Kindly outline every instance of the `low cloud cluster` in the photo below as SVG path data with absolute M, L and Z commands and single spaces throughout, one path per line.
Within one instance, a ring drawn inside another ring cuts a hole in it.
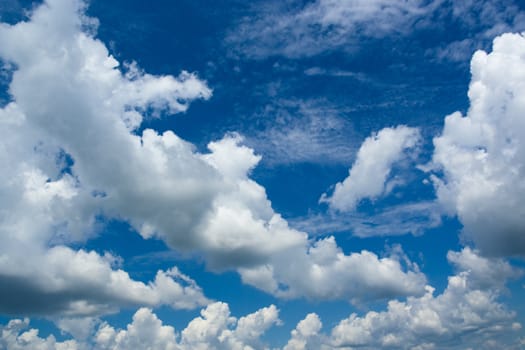
M 322 330 L 323 326 L 319 316 L 314 313 L 308 314 L 292 331 L 284 350 L 360 348 L 365 349 L 463 349 L 467 348 L 486 349 L 519 349 L 522 344 L 519 336 L 520 324 L 514 320 L 515 314 L 507 309 L 497 300 L 502 290 L 496 286 L 503 286 L 508 279 L 521 273 L 502 260 L 482 258 L 476 251 L 466 248 L 459 252 L 449 252 L 449 260 L 455 267 L 458 273 L 448 278 L 448 285 L 440 295 L 434 295 L 435 289 L 427 285 L 425 295 L 418 297 L 408 297 L 406 301 L 391 300 L 385 311 L 370 311 L 361 316 L 354 314 L 342 320 L 326 334 Z M 142 308 L 136 312 L 131 323 L 124 329 L 117 329 L 105 322 L 100 323 L 89 339 L 57 342 L 52 335 L 45 339 L 39 337 L 36 329 L 27 330 L 29 320 L 13 320 L 2 328 L 0 344 L 9 349 L 133 349 L 137 348 L 168 349 L 259 349 L 268 348 L 261 338 L 269 328 L 280 324 L 278 309 L 272 305 L 240 318 L 231 316 L 228 305 L 217 301 L 201 311 L 201 316 L 194 319 L 180 332 L 162 322 L 150 309 Z M 483 280 L 483 276 L 490 276 L 496 287 L 484 288 L 479 282 Z
M 201 311 L 201 316 L 193 319 L 180 334 L 171 326 L 165 325 L 149 308 L 140 308 L 133 316 L 132 322 L 124 329 L 117 329 L 104 322 L 98 324 L 98 328 L 88 339 L 78 340 L 74 339 L 60 342 L 52 335 L 44 339 L 38 336 L 38 329 L 28 329 L 29 319 L 10 321 L 6 326 L 0 327 L 1 333 L 0 344 L 3 348 L 15 350 L 29 349 L 80 350 L 94 349 L 105 350 L 152 349 L 162 350 L 205 349 L 245 350 L 263 348 L 263 343 L 260 338 L 265 331 L 272 326 L 280 324 L 277 308 L 272 305 L 240 318 L 231 317 L 228 305 L 217 301 Z

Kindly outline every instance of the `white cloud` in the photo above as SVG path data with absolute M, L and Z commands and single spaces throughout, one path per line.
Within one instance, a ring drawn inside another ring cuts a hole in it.
M 394 128 L 385 128 L 367 138 L 360 147 L 356 159 L 349 172 L 349 176 L 342 182 L 336 184 L 333 194 L 329 197 L 326 194 L 321 197 L 320 202 L 326 202 L 332 208 L 342 212 L 354 210 L 361 200 L 367 198 L 374 199 L 386 194 L 391 190 L 395 183 L 390 186 L 387 182 L 392 166 L 407 157 L 407 152 L 416 146 L 420 137 L 418 129 L 401 126 Z
M 0 25 L 0 57 L 17 65 L 9 91 L 13 101 L 0 110 L 0 162 L 10 165 L 0 169 L 0 286 L 0 309 L 12 313 L 58 314 L 69 317 L 96 315 L 124 306 L 149 306 L 168 305 L 178 308 L 190 308 L 208 303 L 197 284 L 177 270 L 159 271 L 150 284 L 132 280 L 128 274 L 115 266 L 115 257 L 70 248 L 66 245 L 91 238 L 96 214 L 128 221 L 144 238 L 161 237 L 175 250 L 201 253 L 212 268 L 236 268 L 245 282 L 280 297 L 305 297 L 313 299 L 346 299 L 353 301 L 421 294 L 426 280 L 418 268 L 396 252 L 383 258 L 367 251 L 345 254 L 332 237 L 310 241 L 306 233 L 290 228 L 287 222 L 273 210 L 263 187 L 249 178 L 249 173 L 261 159 L 234 134 L 209 144 L 210 153 L 198 154 L 193 146 L 169 131 L 160 135 L 152 129 L 136 135 L 145 110 L 154 109 L 160 114 L 185 111 L 191 99 L 210 97 L 211 90 L 193 74 L 183 73 L 178 77 L 148 75 L 132 65 L 119 70 L 118 62 L 109 55 L 105 45 L 80 29 L 86 20 L 82 14 L 83 3 L 72 0 L 50 0 L 36 10 L 30 20 L 13 26 Z M 258 337 L 271 325 L 279 322 L 276 307 L 266 308 L 238 320 L 230 316 L 228 305 L 217 303 L 211 305 L 182 332 L 179 344 L 174 328 L 165 325 L 148 309 L 140 309 L 126 330 L 116 330 L 107 324 L 99 328 L 96 339 L 98 347 L 127 348 L 151 343 L 160 348 L 260 347 Z M 476 276 L 492 265 L 499 269 L 488 276 L 511 275 L 505 263 L 481 264 L 464 251 L 464 256 L 449 255 L 464 271 L 451 278 L 448 289 L 440 296 L 411 297 L 405 302 L 391 302 L 385 317 L 398 312 L 412 320 L 410 331 L 435 333 L 442 319 L 460 329 L 492 330 L 505 329 L 512 315 L 494 301 L 497 291 L 472 289 Z M 519 116 L 520 60 L 523 38 L 519 36 L 504 36 L 494 51 L 503 50 L 503 55 L 476 55 L 473 74 L 487 75 L 491 83 L 501 82 L 496 72 L 481 72 L 483 60 L 503 60 L 503 69 L 511 69 L 517 80 L 507 79 L 514 104 L 505 105 L 506 123 L 497 126 L 489 119 L 487 131 L 503 129 L 513 137 L 498 139 L 511 145 L 498 154 L 494 164 L 509 170 L 509 161 L 523 159 L 519 145 Z M 76 342 L 57 343 L 52 337 L 42 339 L 33 330 L 21 333 L 27 322 L 15 320 L 2 331 L 2 344 L 9 348 L 75 348 Z M 296 341 L 307 341 L 318 324 L 313 315 L 296 329 Z M 378 319 L 374 313 L 345 322 L 360 332 L 368 321 Z M 505 179 L 521 186 L 521 167 L 513 167 Z M 381 193 L 390 167 L 389 158 L 382 162 Z M 452 132 L 456 117 L 448 118 L 442 141 Z M 62 319 L 62 330 L 86 337 Z M 471 92 L 474 101 L 484 91 L 474 83 Z M 452 180 L 457 180 L 455 169 L 441 162 Z M 467 142 L 478 137 L 469 130 L 459 138 Z M 494 110 L 491 99 L 475 108 Z M 458 304 L 462 319 L 448 313 Z M 57 158 L 65 154 L 73 160 L 72 166 Z M 449 181 L 439 187 L 441 200 L 446 191 Z M 521 196 L 522 187 L 504 192 Z M 334 341 L 347 341 L 334 330 Z M 394 344 L 397 338 L 375 338 Z M 407 304 L 423 314 L 411 314 Z M 438 138 L 435 154 L 440 152 Z M 425 322 L 416 322 L 421 315 Z M 502 72 L 497 64 L 494 71 Z
M 360 346 L 364 348 L 412 348 L 418 346 L 441 348 L 462 348 L 469 347 L 482 349 L 497 348 L 507 348 L 517 340 L 516 326 L 513 320 L 515 313 L 509 311 L 501 304 L 496 301 L 498 290 L 489 288 L 478 289 L 476 271 L 464 270 L 449 278 L 448 285 L 442 294 L 434 296 L 434 289 L 428 286 L 426 295 L 418 298 L 409 297 L 406 302 L 390 301 L 386 311 L 378 312 L 372 311 L 361 317 L 354 314 L 339 323 L 331 332 L 331 341 L 334 346 Z M 497 273 L 504 261 L 487 261 L 475 254 L 467 248 L 460 252 L 449 254 L 452 263 L 462 262 L 474 258 L 483 263 L 484 271 L 490 275 Z M 496 347 L 493 343 L 495 339 L 501 340 Z M 461 263 L 456 267 L 461 270 L 465 265 Z M 497 262 L 493 267 L 492 262 Z
M 439 59 L 454 61 L 468 62 L 474 52 L 478 49 L 484 48 L 494 37 L 506 32 L 519 32 L 525 30 L 525 12 L 521 10 L 516 1 L 510 0 L 486 0 L 482 2 L 470 0 L 465 1 L 454 1 L 450 2 L 451 6 L 449 10 L 452 18 L 468 29 L 471 34 L 462 39 L 451 42 L 432 50 L 434 55 Z
M 163 325 L 161 320 L 149 309 L 145 308 L 141 308 L 134 314 L 132 323 L 128 325 L 126 330 L 116 330 L 108 324 L 103 324 L 98 330 L 95 336 L 96 349 L 110 349 L 114 350 L 135 349 L 159 349 L 170 350 L 179 349 L 176 340 L 176 334 L 174 328 L 170 326 Z
M 227 44 L 235 47 L 235 52 L 251 58 L 262 58 L 277 55 L 293 58 L 300 58 L 313 56 L 332 50 L 355 52 L 361 45 L 360 40 L 368 42 L 375 39 L 390 38 L 395 40 L 401 36 L 406 36 L 423 31 L 442 37 L 445 44 L 435 47 L 423 46 L 431 56 L 441 60 L 466 61 L 475 50 L 484 46 L 492 38 L 505 32 L 525 30 L 525 14 L 515 0 L 456 1 L 434 0 L 411 0 L 407 1 L 369 0 L 340 1 L 334 0 L 317 0 L 306 4 L 297 2 L 284 6 L 278 2 L 265 3 L 257 9 L 254 15 L 248 17 L 232 30 L 227 40 Z M 458 39 L 451 41 L 445 36 L 443 27 L 455 28 Z
M 16 320 L 12 320 L 5 326 L 0 326 L 1 335 L 0 340 L 0 347 L 4 349 L 13 350 L 79 350 L 84 349 L 74 340 L 70 340 L 62 342 L 58 342 L 52 334 L 46 338 L 39 337 L 37 329 L 31 329 L 27 330 L 29 323 L 28 319 L 21 320 L 17 319 Z
M 494 45 L 491 53 L 479 51 L 473 56 L 471 64 L 472 79 L 469 90 L 470 108 L 466 116 L 457 112 L 446 117 L 442 135 L 434 139 L 435 151 L 432 159 L 436 167 L 443 170 L 443 175 L 433 176 L 439 201 L 449 212 L 457 215 L 464 226 L 464 238 L 473 241 L 482 253 L 492 255 L 525 255 L 525 249 L 525 201 L 525 147 L 523 143 L 525 136 L 525 123 L 523 117 L 525 110 L 525 103 L 523 97 L 525 93 L 525 39 L 520 34 L 504 34 L 494 40 Z
M 61 317 L 55 320 L 56 326 L 60 329 L 62 333 L 71 335 L 74 339 L 78 341 L 83 342 L 87 341 L 95 332 L 96 327 L 100 326 L 101 322 L 100 318 L 94 317 Z
M 348 107 L 337 106 L 323 100 L 288 100 L 278 99 L 263 108 L 263 110 L 255 114 L 259 130 L 249 131 L 253 135 L 247 138 L 246 143 L 255 149 L 263 155 L 265 164 L 275 165 L 295 163 L 338 164 L 338 163 L 347 164 L 354 158 L 357 146 L 354 141 L 357 137 L 352 125 L 343 115 L 349 113 L 352 109 Z M 258 124 L 263 124 L 262 129 Z
M 112 173 L 117 162 L 130 160 L 130 152 L 118 153 L 119 147 L 131 151 L 143 142 L 148 146 L 149 139 L 132 136 L 123 120 L 131 108 L 139 110 L 152 105 L 174 112 L 185 110 L 190 99 L 209 96 L 209 89 L 192 75 L 184 73 L 179 77 L 155 77 L 137 72 L 124 78 L 117 68 L 118 63 L 109 55 L 104 45 L 81 31 L 83 2 L 54 0 L 35 9 L 30 21 L 10 26 L 3 23 L 0 27 L 0 57 L 17 65 L 9 90 L 13 101 L 0 110 L 1 137 L 0 160 L 9 165 L 0 171 L 2 199 L 0 205 L 2 243 L 0 249 L 1 311 L 9 313 L 37 314 L 88 315 L 112 312 L 123 306 L 151 305 L 169 305 L 176 308 L 191 308 L 204 305 L 208 302 L 195 282 L 174 269 L 160 272 L 150 284 L 132 280 L 126 272 L 114 267 L 115 257 L 68 248 L 65 244 L 84 241 L 94 233 L 95 216 L 102 213 L 103 196 L 92 196 L 93 191 L 103 192 L 105 185 L 88 181 L 91 176 L 103 182 L 115 175 L 127 178 L 122 174 Z M 69 175 L 61 158 L 66 153 L 74 157 L 76 175 Z
M 68 316 L 96 315 L 117 311 L 119 307 L 147 305 L 151 306 L 166 305 L 179 309 L 192 309 L 209 303 L 195 282 L 179 272 L 176 268 L 166 271 L 158 271 L 154 280 L 147 284 L 134 280 L 123 270 L 112 268 L 114 258 L 108 255 L 101 256 L 94 252 L 76 251 L 63 246 L 57 246 L 37 255 L 3 256 L 0 272 L 0 284 L 6 286 L 1 292 L 1 311 L 13 314 L 51 314 Z
M 384 349 L 463 349 L 467 348 L 486 349 L 518 349 L 520 324 L 514 321 L 515 314 L 497 301 L 499 294 L 500 282 L 504 283 L 509 273 L 502 274 L 496 286 L 480 285 L 478 271 L 495 277 L 502 269 L 507 270 L 508 264 L 501 260 L 482 258 L 468 247 L 459 252 L 449 252 L 449 259 L 459 272 L 455 275 L 449 277 L 446 289 L 440 295 L 434 295 L 434 288 L 428 286 L 426 294 L 421 297 L 410 297 L 405 301 L 391 300 L 385 311 L 371 311 L 361 316 L 354 314 L 338 323 L 329 334 L 311 333 L 307 342 L 299 329 L 293 331 L 289 344 L 293 344 L 299 349 L 337 349 L 341 348 Z M 299 325 L 312 323 L 321 325 L 314 313 L 299 323 Z M 474 259 L 482 265 L 477 271 L 470 268 L 465 269 Z
M 264 189 L 245 175 L 246 171 L 255 165 L 258 160 L 249 148 L 234 145 L 240 140 L 227 138 L 210 145 L 214 152 L 204 157 L 219 170 L 230 183 L 230 191 L 221 194 L 215 199 L 211 213 L 200 232 L 210 238 L 206 239 L 210 265 L 220 268 L 227 264 L 237 267 L 243 281 L 274 295 L 287 298 L 304 297 L 315 299 L 340 299 L 355 300 L 391 297 L 395 295 L 409 295 L 422 293 L 425 278 L 415 265 L 404 266 L 394 257 L 379 258 L 376 254 L 366 251 L 346 255 L 337 245 L 333 237 L 310 242 L 305 233 L 289 228 L 288 223 L 278 214 L 273 211 Z M 232 168 L 231 164 L 235 164 L 234 176 L 229 172 Z M 237 168 L 243 164 L 245 168 L 240 171 Z
M 413 263 L 404 264 L 405 260 L 394 254 L 381 258 L 375 254 L 365 250 L 347 255 L 337 246 L 333 236 L 315 241 L 309 248 L 299 247 L 287 250 L 273 256 L 268 264 L 251 268 L 244 268 L 238 269 L 244 282 L 280 297 L 287 298 L 304 297 L 315 300 L 324 300 L 345 299 L 355 303 L 368 300 L 390 298 L 396 295 L 417 295 L 422 294 L 426 278 Z
M 450 251 L 447 255 L 448 260 L 454 265 L 459 272 L 464 271 L 468 272 L 469 276 L 469 282 L 472 287 L 479 289 L 503 289 L 505 284 L 509 279 L 518 277 L 522 275 L 522 271 L 513 267 L 506 261 L 501 259 L 487 258 L 481 257 L 478 252 L 474 251 L 470 248 L 466 247 L 460 252 L 454 252 Z
M 314 313 L 310 313 L 304 319 L 300 321 L 295 329 L 291 333 L 291 338 L 283 349 L 284 350 L 300 350 L 309 349 L 319 349 L 320 344 L 315 340 L 319 338 L 319 335 L 322 327 L 322 323 L 318 315 Z
M 127 220 L 144 238 L 159 237 L 177 251 L 201 254 L 211 269 L 238 269 L 247 283 L 280 296 L 334 299 L 357 299 L 422 293 L 425 277 L 413 266 L 402 266 L 393 257 L 380 259 L 370 251 L 345 255 L 332 240 L 309 241 L 306 233 L 291 229 L 283 218 L 273 211 L 264 188 L 249 178 L 250 171 L 260 160 L 253 150 L 241 144 L 242 138 L 234 133 L 209 144 L 209 153 L 199 154 L 193 146 L 170 131 L 159 134 L 150 128 L 136 134 L 146 110 L 155 110 L 158 116 L 184 111 L 192 99 L 210 97 L 211 90 L 194 75 L 184 72 L 178 77 L 148 75 L 132 64 L 121 68 L 104 44 L 82 29 L 92 21 L 83 16 L 84 3 L 78 0 L 49 0 L 35 10 L 28 22 L 0 26 L 0 56 L 17 67 L 9 86 L 12 102 L 0 110 L 1 162 L 13 165 L 0 170 L 1 216 L 0 277 L 25 293 L 8 293 L 15 301 L 2 298 L 1 308 L 10 312 L 64 313 L 74 315 L 92 315 L 127 305 L 170 305 L 177 308 L 195 307 L 207 302 L 195 283 L 175 269 L 159 273 L 151 284 L 134 281 L 124 271 L 114 268 L 107 259 L 93 252 L 75 251 L 66 246 L 73 242 L 81 243 L 95 235 L 95 216 Z M 368 275 L 345 268 L 367 266 Z M 321 252 L 336 254 L 334 259 L 319 259 Z M 319 280 L 333 281 L 325 286 L 315 287 Z M 352 288 L 335 286 L 340 279 Z
M 192 320 L 180 334 L 180 339 L 173 327 L 164 325 L 150 309 L 143 308 L 137 311 L 133 317 L 133 322 L 127 326 L 127 330 L 116 330 L 108 324 L 101 325 L 95 336 L 95 348 L 100 349 L 124 350 L 129 349 L 144 349 L 148 348 L 169 350 L 174 349 L 186 350 L 210 349 L 239 350 L 262 349 L 264 345 L 259 338 L 271 326 L 279 323 L 277 308 L 272 305 L 238 319 L 231 316 L 228 304 L 218 302 L 209 305 L 206 309 L 201 311 L 201 316 Z
M 431 9 L 434 5 L 426 5 L 426 1 L 418 0 L 401 1 L 373 0 L 339 1 L 330 0 L 319 0 L 297 9 L 298 5 L 290 7 L 296 11 L 283 10 L 278 5 L 270 6 L 266 5 L 259 17 L 255 18 L 251 17 L 244 22 L 233 32 L 228 40 L 228 44 L 236 44 L 241 52 L 250 57 L 264 57 L 272 55 L 283 55 L 292 58 L 315 55 L 328 49 L 339 48 L 351 49 L 355 47 L 356 39 L 361 36 L 380 38 L 388 34 L 408 32 L 416 19 Z
M 385 311 L 370 311 L 362 315 L 353 314 L 337 323 L 327 334 L 322 331 L 323 325 L 318 315 L 312 312 L 297 324 L 283 350 L 360 348 L 365 349 L 520 349 L 520 333 L 521 325 L 515 321 L 515 314 L 498 301 L 501 289 L 507 277 L 511 277 L 510 268 L 504 260 L 483 258 L 468 247 L 459 252 L 449 252 L 449 260 L 455 267 L 458 273 L 448 278 L 448 285 L 441 294 L 435 295 L 434 288 L 427 286 L 425 295 L 418 297 L 408 297 L 406 301 L 390 300 Z M 13 320 L 6 326 L 0 326 L 0 346 L 9 349 L 90 349 L 111 350 L 140 349 L 191 350 L 198 349 L 229 350 L 270 349 L 261 338 L 268 329 L 281 324 L 278 309 L 273 305 L 239 318 L 232 316 L 228 304 L 217 302 L 209 305 L 180 332 L 165 324 L 149 308 L 141 308 L 135 314 L 131 323 L 123 329 L 117 329 L 107 323 L 102 323 L 90 337 L 61 342 L 57 342 L 52 335 L 45 339 L 39 337 L 36 329 L 25 331 L 28 327 L 28 320 Z M 479 284 L 479 274 L 487 274 L 496 283 L 492 286 Z M 472 266 L 473 261 L 480 265 Z

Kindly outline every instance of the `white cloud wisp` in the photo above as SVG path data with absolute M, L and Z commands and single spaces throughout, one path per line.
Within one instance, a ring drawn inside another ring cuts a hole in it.
M 321 197 L 320 202 L 325 202 L 329 204 L 330 208 L 343 212 L 353 211 L 362 199 L 368 198 L 373 199 L 387 194 L 395 186 L 395 182 L 387 183 L 388 177 L 394 164 L 401 161 L 407 157 L 407 153 L 414 150 L 415 147 L 420 139 L 420 135 L 418 129 L 404 126 L 399 126 L 395 128 L 385 128 L 374 134 L 366 139 L 361 146 L 357 154 L 356 160 L 349 171 L 349 176 L 341 182 L 336 184 L 333 194 L 330 197 L 325 194 Z

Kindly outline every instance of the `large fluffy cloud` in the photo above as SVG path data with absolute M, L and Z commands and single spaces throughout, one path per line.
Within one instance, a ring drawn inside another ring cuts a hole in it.
M 525 117 L 525 38 L 519 34 L 505 34 L 495 39 L 491 53 L 479 51 L 473 56 L 471 65 L 472 79 L 469 90 L 470 108 L 465 116 L 457 112 L 446 117 L 442 135 L 434 139 L 435 150 L 432 160 L 443 171 L 443 175 L 434 177 L 439 201 L 452 213 L 456 213 L 464 226 L 464 237 L 473 241 L 483 253 L 491 255 L 525 255 Z
M 131 67 L 124 77 L 117 68 L 118 63 L 109 55 L 105 46 L 80 29 L 92 23 L 82 16 L 83 2 L 58 0 L 47 2 L 34 11 L 30 21 L 0 26 L 0 57 L 15 69 L 9 89 L 13 101 L 0 110 L 1 139 L 0 161 L 3 165 L 1 170 L 0 233 L 1 238 L 0 257 L 1 311 L 6 313 L 85 315 L 114 311 L 122 306 L 143 305 L 155 306 L 165 304 L 178 308 L 192 308 L 208 303 L 199 287 L 175 268 L 169 271 L 159 271 L 154 281 L 148 284 L 132 280 L 127 273 L 117 267 L 118 258 L 69 248 L 65 244 L 83 241 L 95 232 L 96 215 L 104 215 L 101 205 L 104 199 L 120 201 L 127 199 L 111 195 L 110 182 L 123 184 L 127 178 L 118 163 L 123 162 L 148 169 L 133 153 L 143 143 L 147 149 L 148 139 L 131 136 L 130 131 L 138 126 L 140 115 L 138 111 L 150 108 L 165 109 L 172 112 L 183 111 L 191 99 L 210 96 L 209 89 L 192 75 L 184 73 L 179 77 L 155 77 L 142 73 Z M 75 170 L 70 168 L 73 161 Z
M 174 249 L 202 255 L 211 269 L 239 269 L 245 282 L 279 296 L 336 299 L 357 299 L 422 293 L 425 279 L 414 264 L 403 265 L 396 256 L 379 257 L 367 251 L 346 255 L 331 238 L 310 242 L 306 233 L 291 229 L 283 218 L 273 210 L 263 187 L 250 179 L 249 174 L 261 158 L 243 144 L 240 135 L 232 134 L 209 144 L 209 152 L 203 154 L 171 131 L 160 134 L 150 129 L 140 130 L 142 120 L 185 111 L 192 99 L 211 97 L 211 90 L 193 74 L 182 72 L 179 77 L 149 75 L 132 63 L 122 66 L 109 54 L 105 45 L 94 37 L 93 21 L 83 15 L 84 3 L 79 0 L 50 0 L 34 10 L 28 22 L 0 26 L 0 57 L 14 70 L 9 87 L 11 102 L 0 110 L 1 161 L 0 208 L 0 274 L 4 292 L 17 300 L 2 298 L 1 309 L 11 312 L 60 312 L 73 315 L 94 314 L 107 311 L 108 306 L 168 304 L 178 308 L 202 305 L 206 300 L 194 282 L 175 269 L 162 272 L 149 284 L 135 281 L 116 267 L 108 256 L 68 248 L 70 243 L 81 243 L 95 234 L 98 218 L 114 218 L 126 221 L 145 238 L 159 237 Z M 34 299 L 35 305 L 23 304 L 22 299 Z M 23 298 L 14 292 L 24 290 Z M 344 280 L 344 287 L 333 282 Z M 365 266 L 367 273 L 357 272 Z
M 349 172 L 349 176 L 343 181 L 336 184 L 333 194 L 329 197 L 326 194 L 321 197 L 321 202 L 327 202 L 331 208 L 341 211 L 350 211 L 354 210 L 361 200 L 368 198 L 374 199 L 388 193 L 396 183 L 394 182 L 387 183 L 388 177 L 390 175 L 392 166 L 406 157 L 407 150 L 413 149 L 419 140 L 419 133 L 418 129 L 403 126 L 399 126 L 395 128 L 385 128 L 365 140 L 358 151 L 356 159 Z

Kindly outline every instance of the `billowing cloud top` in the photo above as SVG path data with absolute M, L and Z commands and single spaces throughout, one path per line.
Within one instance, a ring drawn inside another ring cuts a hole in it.
M 468 113 L 464 116 L 457 112 L 447 117 L 442 135 L 434 139 L 435 150 L 433 158 L 435 164 L 444 170 L 444 177 L 434 177 L 439 200 L 450 211 L 457 214 L 464 225 L 465 238 L 473 241 L 485 254 L 502 256 L 513 255 L 525 255 L 525 181 L 525 119 L 525 101 L 523 97 L 525 93 L 525 38 L 519 34 L 506 34 L 495 39 L 492 53 L 479 51 L 473 56 L 471 65 L 472 79 L 468 93 L 471 104 Z

